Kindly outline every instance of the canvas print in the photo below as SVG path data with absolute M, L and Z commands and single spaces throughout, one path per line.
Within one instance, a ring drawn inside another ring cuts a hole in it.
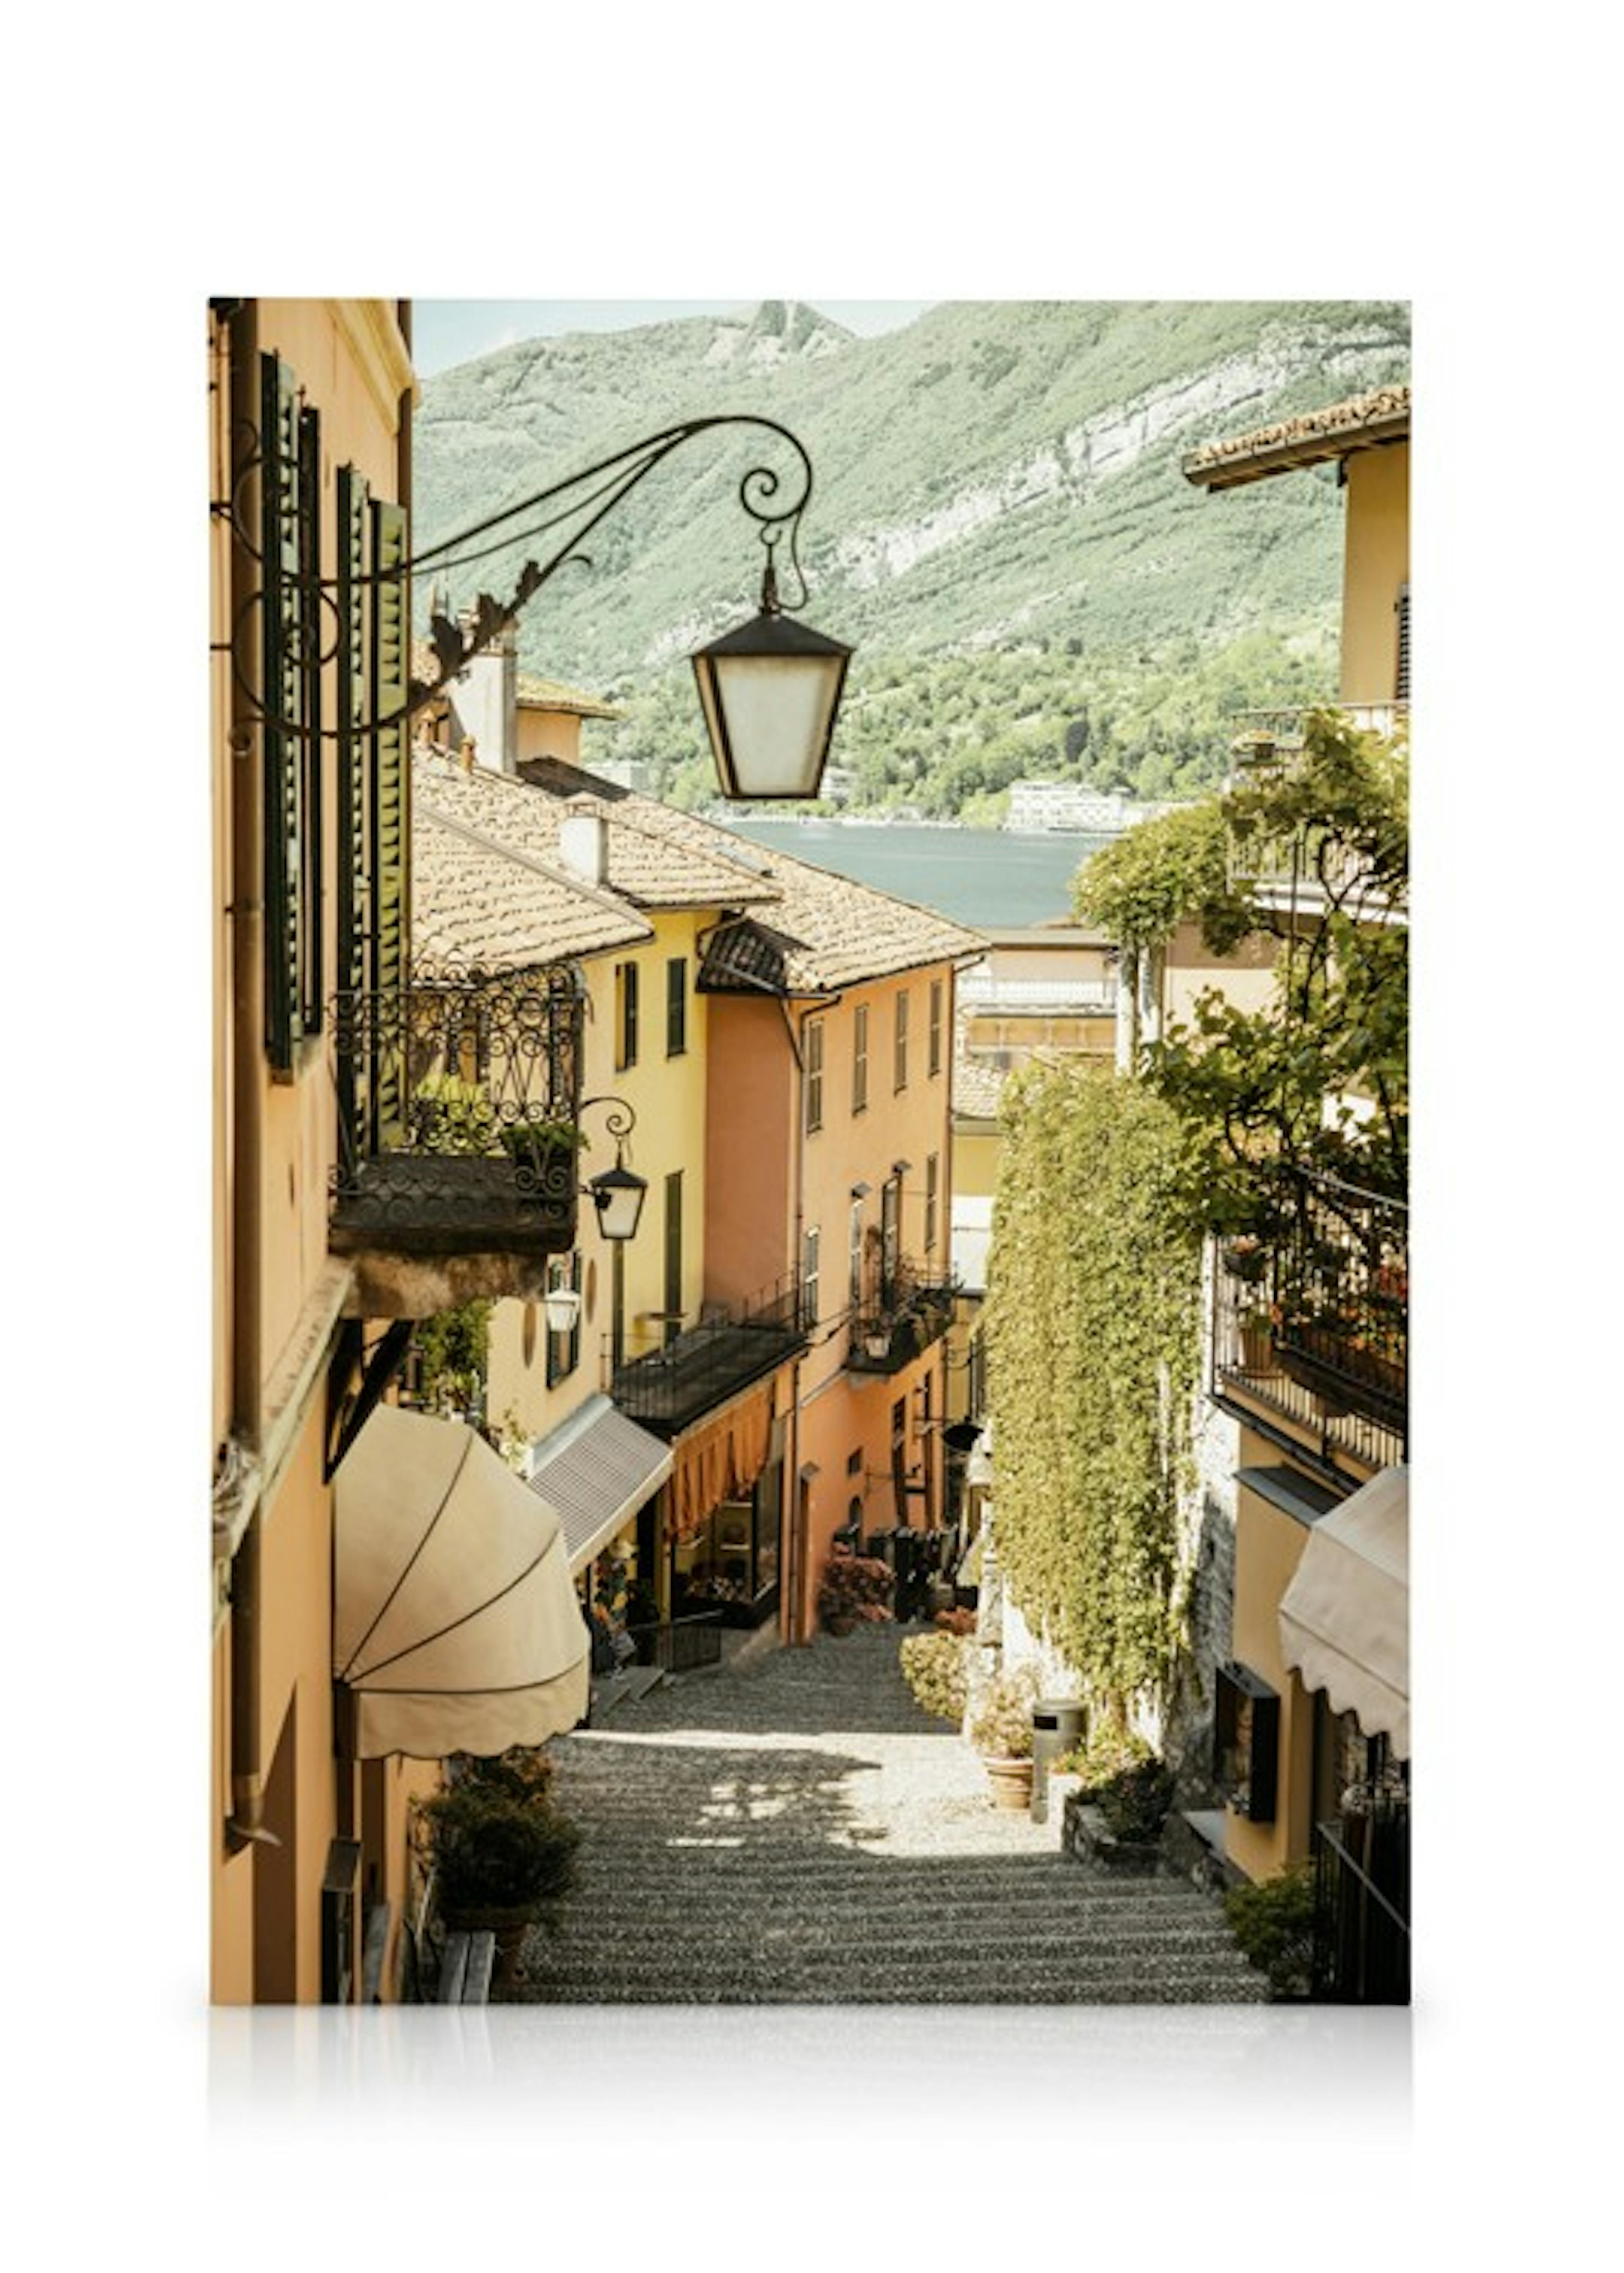
M 1409 309 L 1400 302 L 492 303 L 287 298 L 208 303 L 214 1083 L 211 1996 L 221 2005 L 1396 2005 L 1409 2001 L 1408 1130 Z

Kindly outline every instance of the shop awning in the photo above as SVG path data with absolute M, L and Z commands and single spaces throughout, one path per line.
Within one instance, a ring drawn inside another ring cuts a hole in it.
M 677 1438 L 671 1483 L 671 1532 L 678 1541 L 693 1536 L 722 1500 L 748 1492 L 766 1465 L 770 1445 L 775 1407 L 773 1381 L 769 1380 L 737 1399 L 716 1415 Z
M 351 1758 L 376 1758 L 398 1753 L 430 1760 L 460 1751 L 489 1756 L 515 1744 L 535 1744 L 575 1726 L 587 1708 L 589 1639 L 571 1579 L 559 1515 L 470 1428 L 386 1406 L 374 1411 L 341 1464 L 335 1480 L 333 1670 L 354 1700 Z
M 602 1394 L 592 1397 L 567 1421 L 533 1447 L 529 1483 L 558 1512 L 562 1522 L 569 1570 L 576 1574 L 600 1552 L 672 1472 L 675 1458 L 668 1444 L 639 1426 Z
M 1387 1736 L 1396 1758 L 1409 1758 L 1408 1563 L 1408 1470 L 1400 1467 L 1385 1469 L 1314 1525 L 1278 1609 L 1283 1658 L 1310 1690 L 1324 1690 L 1335 1712 L 1353 1711 L 1366 1736 Z

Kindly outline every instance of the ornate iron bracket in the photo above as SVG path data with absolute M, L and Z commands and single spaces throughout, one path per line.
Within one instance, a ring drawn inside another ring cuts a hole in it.
M 399 725 L 432 701 L 515 623 L 520 611 L 563 566 L 592 565 L 580 543 L 672 452 L 701 435 L 727 427 L 752 427 L 780 439 L 794 455 L 788 476 L 764 463 L 750 467 L 738 483 L 738 501 L 766 548 L 762 612 L 778 611 L 776 551 L 782 540 L 799 590 L 792 604 L 803 605 L 807 591 L 798 554 L 799 524 L 811 497 L 813 476 L 808 452 L 790 431 L 767 416 L 735 412 L 691 419 L 647 437 L 427 548 L 385 574 L 371 574 L 353 579 L 355 587 L 398 582 L 414 573 L 464 567 L 515 544 L 568 529 L 554 550 L 524 561 L 511 597 L 504 601 L 479 592 L 466 626 L 435 612 L 428 637 L 437 668 L 430 680 L 410 679 L 407 703 L 385 716 L 315 729 L 276 715 L 266 705 L 241 652 L 242 633 L 264 604 L 264 585 L 239 608 L 231 634 L 231 659 L 236 683 L 255 716 L 295 738 L 333 739 Z M 264 439 L 255 429 L 238 424 L 239 455 L 229 499 L 213 500 L 211 512 L 229 523 L 236 544 L 266 574 L 266 563 L 242 502 L 243 491 L 265 463 Z M 306 603 L 303 620 L 314 626 L 326 615 L 333 626 L 332 647 L 323 644 L 319 660 L 325 663 L 337 649 L 337 578 L 276 570 L 284 585 L 297 584 Z

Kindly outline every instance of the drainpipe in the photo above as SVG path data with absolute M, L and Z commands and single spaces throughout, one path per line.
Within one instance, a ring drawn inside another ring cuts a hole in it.
M 260 739 L 250 707 L 233 679 L 228 738 L 230 826 L 232 1072 L 231 1203 L 232 1206 L 231 1377 L 232 1432 L 237 1441 L 257 1454 L 262 1439 L 261 1084 L 264 1077 L 263 800 Z M 260 1689 L 261 1504 L 257 1501 L 231 1564 L 230 1730 L 232 1797 L 226 1837 L 234 1852 L 253 1841 L 278 1844 L 264 1827 Z M 216 384 L 228 384 L 233 426 L 256 428 L 259 412 L 255 385 L 258 343 L 255 302 L 248 301 L 231 319 L 215 351 Z M 242 601 L 239 557 L 233 544 L 228 586 L 231 628 Z M 230 494 L 232 449 L 228 434 L 216 494 Z M 246 486 L 245 509 L 258 511 L 258 476 Z

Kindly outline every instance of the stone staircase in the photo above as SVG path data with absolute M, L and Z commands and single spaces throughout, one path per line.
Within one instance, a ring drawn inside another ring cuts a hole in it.
M 530 1936 L 519 1995 L 528 2001 L 625 2004 L 1226 2004 L 1261 2002 L 1265 1984 L 1235 1947 L 1216 1901 L 1180 1879 L 1125 1880 L 1101 1878 L 1060 1853 L 1059 1809 L 1045 1826 L 991 1807 L 979 1764 L 954 1732 L 917 1708 L 897 1669 L 897 1629 L 875 1628 L 664 1684 L 555 1744 L 557 1799 L 582 1826 L 580 1882 L 558 1925 Z

